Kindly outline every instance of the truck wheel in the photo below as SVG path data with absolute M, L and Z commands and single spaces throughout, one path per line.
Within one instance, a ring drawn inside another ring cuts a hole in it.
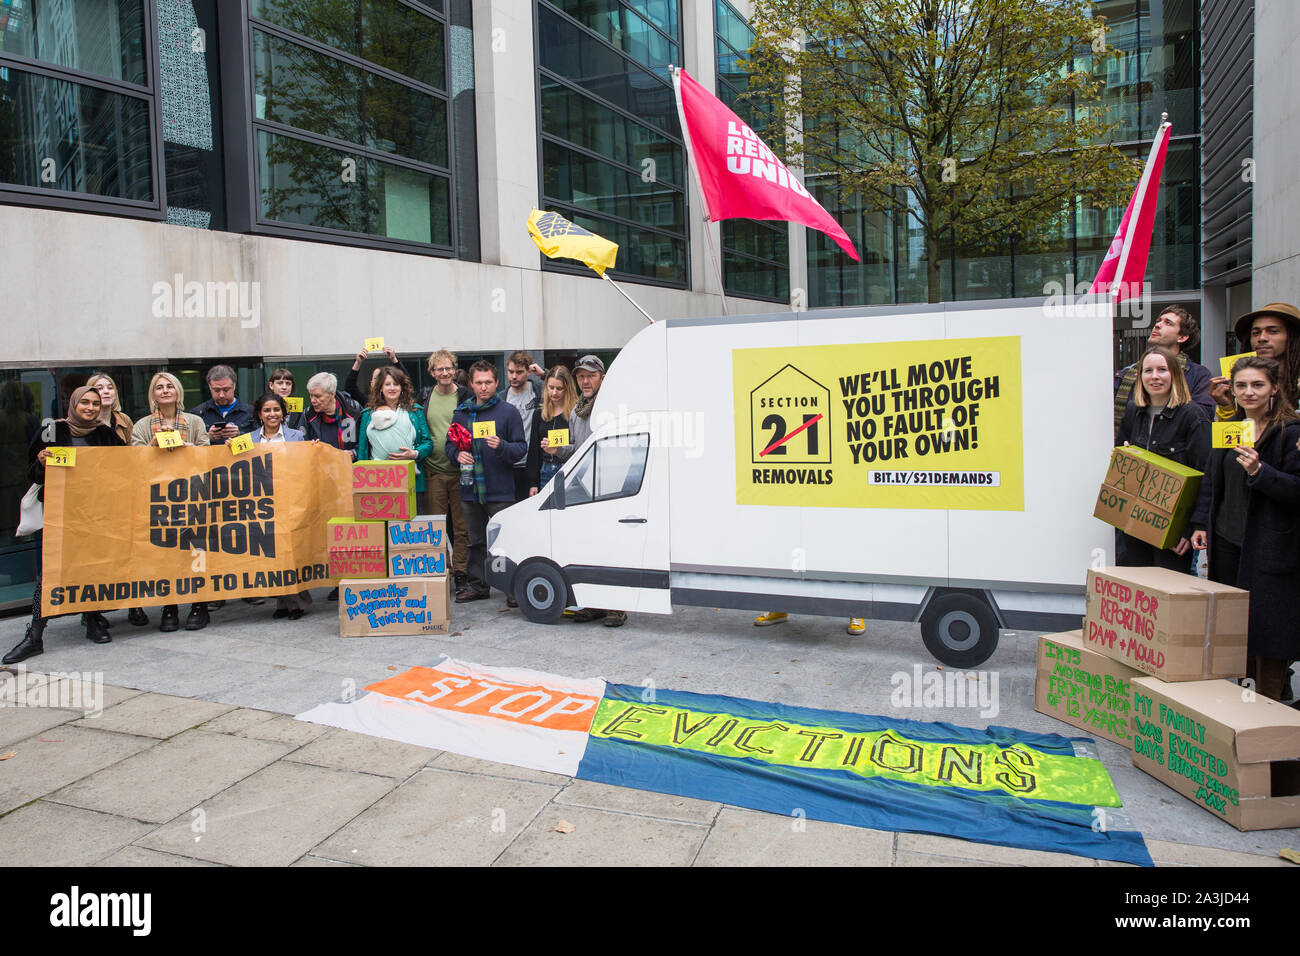
M 996 649 L 999 639 L 999 626 L 996 616 L 986 603 L 971 595 L 962 593 L 950 593 L 938 597 L 931 601 L 921 619 L 922 636 L 925 645 L 932 655 L 943 664 L 959 668 L 975 667 L 986 661 Z
M 542 561 L 533 561 L 525 564 L 516 571 L 514 582 L 514 596 L 525 618 L 534 623 L 553 624 L 559 620 L 567 603 L 567 583 L 559 570 Z

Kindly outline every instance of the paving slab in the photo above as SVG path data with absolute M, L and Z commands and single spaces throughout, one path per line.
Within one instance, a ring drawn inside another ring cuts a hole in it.
M 270 720 L 254 722 L 249 726 L 235 732 L 236 736 L 291 745 L 295 749 L 309 743 L 326 733 L 330 728 L 324 726 L 296 720 L 286 715 L 274 715 Z
M 709 831 L 708 827 L 690 823 L 660 820 L 586 808 L 553 806 L 546 808 L 495 862 L 499 866 L 688 866 L 694 859 Z M 560 833 L 554 829 L 561 819 L 575 826 L 572 832 Z
M 567 786 L 573 778 L 560 774 L 503 764 L 449 752 L 442 752 L 429 760 L 428 766 L 433 769 L 458 771 L 553 785 L 559 787 Z
M 198 729 L 206 732 L 217 733 L 234 734 L 281 715 L 273 712 L 246 708 L 237 708 L 199 725 Z
M 356 864 L 348 863 L 307 855 L 294 862 L 290 867 L 346 867 L 357 868 Z
M 186 812 L 290 752 L 293 745 L 269 741 L 246 739 L 194 730 L 180 734 L 49 795 L 47 799 L 60 803 L 114 814 L 156 824 L 162 824 Z
M 151 829 L 149 825 L 125 818 L 52 803 L 42 800 L 30 804 L 0 818 L 0 846 L 5 847 L 0 866 L 87 866 L 122 848 Z
M 202 817 L 186 813 L 136 842 L 141 846 L 231 865 L 254 866 L 288 866 L 393 788 L 393 781 L 384 778 L 280 761 L 265 768 L 201 805 Z M 201 821 L 201 833 L 192 828 Z
M 1036 866 L 1095 867 L 1098 861 L 1094 859 L 1056 852 L 1029 850 L 967 841 L 950 837 L 913 833 L 898 833 L 897 852 L 912 852 L 992 863 Z
M 8 752 L 14 743 L 42 733 L 51 728 L 80 719 L 85 715 L 80 711 L 68 710 L 45 707 L 25 707 L 0 707 L 0 754 Z
M 314 855 L 371 866 L 489 865 L 514 840 L 559 791 L 555 786 L 443 771 L 424 769 L 311 851 Z
M 327 729 L 326 733 L 290 754 L 285 759 L 296 762 L 373 774 L 405 780 L 428 763 L 431 757 L 440 753 L 423 747 L 338 729 Z
M 994 862 L 987 860 L 980 860 L 938 856 L 931 854 L 905 851 L 901 851 L 896 854 L 893 865 L 899 867 L 1011 867 L 1016 864 Z
M 1148 849 L 1157 865 L 1168 866 L 1208 866 L 1297 867 L 1288 861 L 1277 856 L 1229 850 L 1219 848 L 1175 843 L 1166 841 L 1147 840 Z
M 84 720 L 64 724 L 12 744 L 16 756 L 0 762 L 0 815 L 5 813 L 157 744 L 154 739 L 87 728 Z
M 234 708 L 228 705 L 155 693 L 141 694 L 105 710 L 102 716 L 94 718 L 94 726 L 98 729 L 164 739 L 199 725 Z
M 556 805 L 570 805 L 708 825 L 712 823 L 722 807 L 720 803 L 576 779 L 555 798 Z
M 95 867 L 214 867 L 220 865 L 204 860 L 151 850 L 138 846 L 131 845 L 124 848 L 97 862 Z
M 718 814 L 694 864 L 698 866 L 887 866 L 891 863 L 895 835 L 891 832 L 861 828 L 724 806 Z

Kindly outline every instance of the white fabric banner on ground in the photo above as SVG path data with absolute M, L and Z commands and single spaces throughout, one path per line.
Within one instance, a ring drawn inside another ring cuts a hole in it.
M 511 765 L 574 776 L 585 752 L 591 721 L 606 689 L 603 678 L 575 679 L 528 669 L 486 667 L 445 657 L 430 667 L 416 667 L 367 686 L 354 700 L 329 702 L 298 715 L 297 719 Z

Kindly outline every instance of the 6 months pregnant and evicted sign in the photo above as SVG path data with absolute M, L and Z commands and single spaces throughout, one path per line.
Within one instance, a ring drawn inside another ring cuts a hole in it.
M 738 504 L 831 507 L 1024 510 L 1020 338 L 1002 337 L 733 350 L 736 435 L 737 499 Z
M 322 444 L 257 445 L 253 452 L 233 457 L 225 446 L 177 449 L 80 447 L 75 468 L 46 469 L 42 613 L 51 614 L 293 593 L 329 582 L 327 520 L 352 515 L 350 456 Z

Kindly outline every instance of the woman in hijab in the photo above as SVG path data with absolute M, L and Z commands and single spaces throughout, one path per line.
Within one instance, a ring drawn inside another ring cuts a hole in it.
M 202 418 L 183 411 L 183 387 L 175 376 L 166 372 L 157 372 L 151 380 L 148 392 L 151 414 L 138 420 L 133 427 L 131 445 L 136 446 L 156 446 L 158 433 L 168 431 L 178 433 L 185 445 L 206 446 L 211 443 Z M 210 622 L 206 602 L 195 602 L 191 607 L 184 626 L 188 630 L 200 630 Z M 160 631 L 171 632 L 179 629 L 178 605 L 170 604 L 162 608 Z
M 43 502 L 46 463 L 50 447 L 120 446 L 124 443 L 111 429 L 100 422 L 102 402 L 99 393 L 92 387 L 84 386 L 73 391 L 70 397 L 68 417 L 52 422 L 53 428 L 42 428 L 31 443 L 29 451 L 30 464 L 29 475 L 33 483 L 42 485 L 40 497 Z M 5 655 L 2 664 L 12 664 L 43 653 L 43 632 L 49 619 L 41 615 L 42 584 L 40 563 L 38 563 L 34 592 L 32 618 L 23 640 Z M 98 614 L 91 613 L 84 616 L 86 638 L 96 643 L 108 643 L 111 639 Z

